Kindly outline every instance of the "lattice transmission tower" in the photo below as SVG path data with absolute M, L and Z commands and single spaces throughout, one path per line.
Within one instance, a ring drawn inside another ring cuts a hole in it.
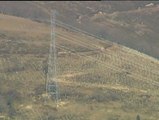
M 55 31 L 56 27 L 55 23 L 56 17 L 56 12 L 57 11 L 53 10 L 51 12 L 51 38 L 50 49 L 49 54 L 48 65 L 48 69 L 46 81 L 46 92 L 49 97 L 54 97 L 52 98 L 56 101 L 56 105 L 58 108 L 59 96 L 59 92 L 57 80 L 57 58 L 56 43 Z

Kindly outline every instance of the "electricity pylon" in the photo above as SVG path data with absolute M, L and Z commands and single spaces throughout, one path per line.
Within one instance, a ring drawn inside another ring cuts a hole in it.
M 56 46 L 55 31 L 55 27 L 56 27 L 55 23 L 56 15 L 56 11 L 54 10 L 55 11 L 51 11 L 51 38 L 50 49 L 49 54 L 48 65 L 48 69 L 46 83 L 46 92 L 49 97 L 53 97 L 53 99 L 54 99 L 56 103 L 56 107 L 58 107 L 59 95 L 58 87 L 57 78 L 57 57 Z

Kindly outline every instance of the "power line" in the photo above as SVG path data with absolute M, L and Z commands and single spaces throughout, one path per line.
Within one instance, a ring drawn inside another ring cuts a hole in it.
M 72 26 L 70 28 L 67 26 L 71 26 L 70 25 L 60 22 L 60 24 L 58 23 L 56 24 L 60 25 L 65 28 L 73 31 L 84 33 L 84 35 L 89 35 L 86 37 L 90 36 L 94 38 L 98 38 L 94 40 L 96 41 L 105 42 L 107 44 L 119 46 L 122 48 L 120 49 L 125 51 L 123 51 L 124 53 L 122 54 L 125 54 L 125 52 L 132 53 L 128 55 L 131 55 L 134 51 L 135 53 L 136 54 L 145 59 L 145 53 L 143 57 L 143 54 L 138 51 L 130 49 L 126 47 L 116 43 L 112 42 L 109 41 L 100 37 L 96 36 L 84 31 L 79 29 Z M 155 58 L 151 58 L 151 60 L 157 60 Z M 137 66 L 142 66 L 140 64 L 136 63 L 137 64 L 139 65 Z M 158 60 L 155 62 L 159 63 Z M 91 44 L 90 42 L 89 44 Z M 72 28 L 74 29 L 71 29 Z M 147 60 L 147 57 L 146 58 Z
M 101 61 L 98 59 L 94 58 L 90 56 L 87 56 L 83 54 L 84 55 L 80 54 L 80 55 L 76 53 L 76 51 L 72 49 L 68 49 L 68 47 L 62 46 L 60 46 L 60 49 L 62 47 L 63 49 L 68 50 L 74 54 L 76 54 L 80 56 L 86 57 L 97 61 L 102 64 L 106 66 L 105 67 L 109 68 L 110 69 L 114 70 L 118 72 L 120 71 L 121 72 L 126 72 L 126 70 L 124 69 L 118 68 L 113 66 L 113 67 L 109 65 L 111 64 L 106 64 L 106 63 Z M 144 83 L 145 82 L 149 83 L 155 86 L 159 86 L 159 82 L 155 81 L 152 81 L 151 79 L 151 81 L 146 78 L 142 76 L 142 77 L 138 75 L 134 74 L 130 74 L 132 75 L 126 75 L 129 76 L 136 79 L 136 78 L 142 81 L 144 80 L 142 79 L 145 79 Z
M 92 48 L 94 49 L 95 48 L 91 46 L 94 46 L 98 49 L 96 50 L 100 50 L 99 47 L 98 47 L 95 45 L 91 43 L 91 40 L 90 43 L 86 44 L 85 42 L 80 41 L 76 42 L 76 39 L 80 39 L 81 38 L 74 37 L 74 38 L 73 40 L 72 38 L 73 38 L 72 35 L 70 38 L 67 34 L 67 36 L 59 33 L 57 33 L 58 35 L 63 36 L 69 38 L 68 40 L 70 41 L 76 43 L 80 44 L 81 46 L 83 43 L 83 47 L 85 44 L 85 48 L 86 46 L 88 49 L 92 50 L 92 49 L 89 48 Z M 129 60 L 121 56 L 117 56 L 119 60 L 120 59 L 126 61 L 130 62 L 127 64 L 131 64 L 132 63 L 132 64 L 137 66 L 137 67 L 141 66 L 142 69 L 143 67 L 143 66 L 137 63 L 132 62 L 130 61 L 132 60 Z M 115 55 L 108 52 L 109 53 L 105 53 L 104 51 L 100 53 L 103 55 L 109 56 L 113 57 L 117 57 Z M 111 50 L 107 49 L 106 50 L 111 52 Z M 151 71 L 149 71 L 153 73 L 155 72 Z M 90 47 L 88 48 L 88 45 Z M 72 41 L 71 40 L 72 39 L 72 40 Z
M 69 41 L 74 42 L 82 46 L 83 46 L 87 47 L 85 45 L 80 43 L 80 40 L 79 42 L 75 42 L 75 39 L 70 40 L 72 39 L 71 38 L 67 39 L 66 36 L 64 37 L 60 37 L 62 38 Z M 91 49 L 89 50 L 93 50 L 95 49 Z M 118 60 L 120 57 L 119 55 L 119 57 Z M 101 54 L 103 54 L 102 52 Z M 105 55 L 107 55 L 106 53 Z M 90 46 L 90 48 L 91 48 L 91 47 Z M 111 55 L 111 57 L 112 57 L 112 56 Z M 115 58 L 114 57 L 114 59 L 115 59 Z M 115 62 L 115 64 L 116 64 L 116 63 Z M 158 75 L 158 74 L 157 73 L 157 75 Z

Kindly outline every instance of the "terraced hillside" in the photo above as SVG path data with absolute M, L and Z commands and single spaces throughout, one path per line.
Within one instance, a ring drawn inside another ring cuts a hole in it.
M 135 120 L 138 114 L 142 120 L 157 120 L 159 116 L 159 62 L 155 59 L 131 49 L 108 41 L 102 41 L 96 38 L 63 25 L 57 25 L 55 39 L 56 37 L 57 59 L 57 77 L 59 88 L 59 95 L 60 99 L 58 108 L 55 107 L 55 102 L 54 98 L 47 99 L 47 95 L 45 91 L 46 74 L 50 40 L 50 26 L 46 24 L 34 22 L 26 19 L 1 14 L 0 17 L 0 119 L 3 118 L 14 120 L 14 119 L 19 120 Z

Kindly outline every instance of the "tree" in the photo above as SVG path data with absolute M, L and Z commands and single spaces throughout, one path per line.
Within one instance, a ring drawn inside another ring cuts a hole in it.
M 140 116 L 138 115 L 137 114 L 136 120 L 140 120 Z
M 48 59 L 47 59 L 43 61 L 43 65 L 42 68 L 43 72 L 45 75 L 46 76 L 47 76 L 48 70 L 48 62 L 47 64 Z

